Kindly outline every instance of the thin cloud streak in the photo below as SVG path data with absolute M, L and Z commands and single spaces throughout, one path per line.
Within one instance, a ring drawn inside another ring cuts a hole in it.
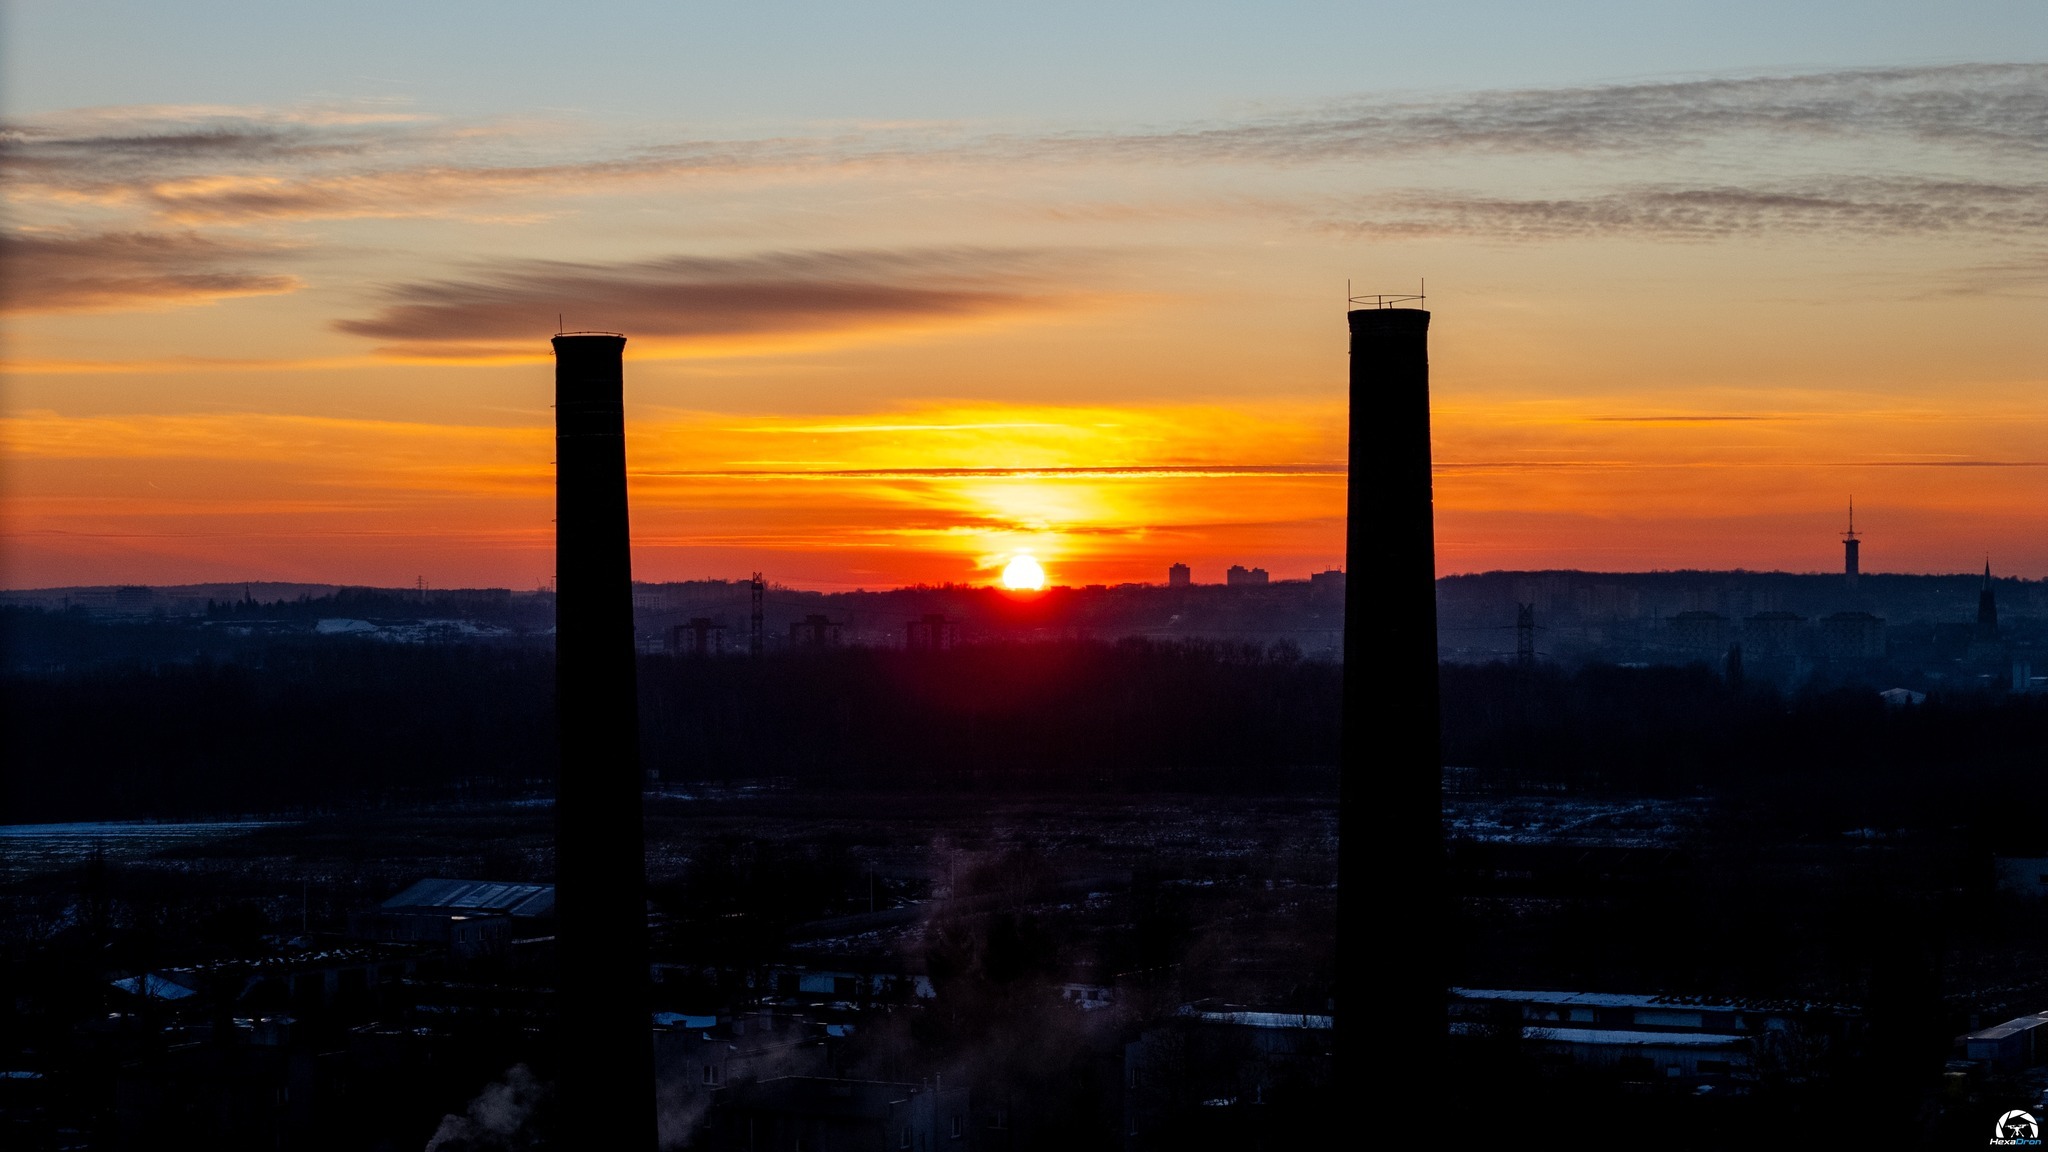
M 527 159 L 535 146 L 559 153 L 564 143 L 557 124 L 537 133 L 506 125 L 438 123 L 415 117 L 167 108 L 135 110 L 106 124 L 76 114 L 0 127 L 0 156 L 10 173 L 14 199 L 139 209 L 162 221 L 185 225 L 301 220 L 457 216 L 473 206 L 520 197 L 608 194 L 648 180 L 723 173 L 752 173 L 876 159 L 855 140 L 824 138 L 805 140 L 678 141 L 537 164 Z
M 1670 415 L 1598 415 L 1585 417 L 1589 422 L 1658 424 L 1671 423 L 1683 424 L 1692 423 L 1711 423 L 1782 422 L 1800 419 L 1802 417 L 1779 415 L 1726 415 L 1704 414 L 1674 414 Z
M 1521 470 L 1656 470 L 1660 471 L 1793 469 L 1900 468 L 2011 468 L 2026 469 L 2048 467 L 2048 461 L 2015 460 L 1848 460 L 1794 461 L 1781 460 L 1667 461 L 1629 460 L 1502 460 L 1498 461 L 1438 461 L 1433 466 L 1433 471 L 1440 473 Z
M 1707 241 L 1774 232 L 1893 236 L 1960 233 L 2035 234 L 2048 232 L 2048 182 L 2020 183 L 1956 180 L 1852 178 L 1843 177 L 1761 187 L 1641 185 L 1583 196 L 1515 198 L 1417 190 L 1379 196 L 1359 208 L 1356 219 L 1323 219 L 1322 228 L 1355 237 L 1387 239 L 1444 238 L 1532 241 L 1602 238 Z
M 1142 478 L 1227 478 L 1261 476 L 1305 476 L 1340 477 L 1348 474 L 1347 466 L 1340 463 L 1315 464 L 1167 465 L 1097 467 L 927 468 L 751 469 L 633 471 L 633 475 L 672 478 L 706 478 L 772 480 L 864 479 L 915 480 L 1009 478 L 1045 479 Z
M 1665 151 L 1735 134 L 1814 138 L 1896 138 L 1999 155 L 2048 155 L 2048 64 L 2025 63 L 1852 70 L 1774 76 L 1722 77 L 1658 83 L 1484 92 L 1438 100 L 1398 102 L 1367 98 L 1320 112 L 1300 112 L 1253 124 L 1140 135 L 1072 137 L 1045 142 L 1082 151 L 1142 158 L 1298 162 L 1436 152 L 1587 154 Z
M 238 358 L 181 355 L 129 360 L 92 360 L 18 357 L 8 360 L 7 369 L 17 375 L 182 375 L 198 373 L 269 371 L 317 371 L 389 366 L 389 359 L 368 355 L 337 357 L 278 358 Z
M 943 165 L 1078 163 L 1308 165 L 1432 154 L 1595 155 L 1665 154 L 1739 135 L 1785 140 L 1891 140 L 1972 157 L 2022 163 L 2048 157 L 2048 64 L 1970 64 L 1476 93 L 1429 101 L 1368 97 L 1237 124 L 1197 125 L 1157 132 L 990 133 L 922 128 L 733 140 L 676 139 L 548 164 L 505 163 L 503 132 L 359 112 L 250 114 L 247 110 L 143 109 L 104 124 L 77 115 L 0 129 L 0 146 L 19 195 L 135 205 L 179 223 L 442 214 L 466 205 L 530 194 L 581 195 L 650 180 L 790 172 L 813 178 L 820 170 Z
M 1955 274 L 1952 283 L 1934 294 L 1946 296 L 1984 296 L 2042 290 L 2048 287 L 2048 252 L 2037 252 L 1966 269 Z

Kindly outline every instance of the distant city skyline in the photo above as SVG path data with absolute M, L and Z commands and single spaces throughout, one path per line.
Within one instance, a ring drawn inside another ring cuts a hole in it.
M 1439 571 L 1439 580 L 1504 572 L 1577 572 L 1592 575 L 1636 575 L 1685 571 L 1799 575 L 1845 574 L 1852 592 L 1859 576 L 1947 576 L 1971 573 L 1980 562 L 1997 579 L 2040 580 L 2048 576 L 1997 569 L 1997 557 L 1985 554 L 1961 565 L 1869 570 L 1861 564 L 1860 550 L 1867 533 L 1852 527 L 1846 532 L 1836 532 L 1835 567 L 1755 567 L 1688 564 L 1630 569 L 1575 566 L 1523 567 L 1502 565 L 1459 571 Z M 1147 573 L 1136 572 L 1128 561 L 1118 564 L 1119 577 L 1080 579 L 1049 565 L 1044 572 L 1044 587 L 1131 584 L 1170 586 L 1214 585 L 1251 586 L 1272 582 L 1306 582 L 1346 573 L 1341 561 L 1298 570 L 1244 563 L 1246 558 L 1224 554 L 1194 565 L 1179 561 Z M 545 575 L 532 582 L 441 583 L 419 573 L 411 579 L 385 583 L 266 577 L 229 577 L 188 580 L 89 580 L 64 583 L 7 585 L 7 590 L 32 591 L 72 587 L 187 587 L 246 584 L 339 588 L 358 587 L 425 590 L 500 588 L 522 591 L 549 588 L 553 579 Z M 914 580 L 896 584 L 827 579 L 819 582 L 774 577 L 769 583 L 813 591 L 884 590 L 939 583 L 1003 587 L 1004 571 L 978 571 L 963 579 L 938 581 Z M 742 582 L 741 574 L 713 573 L 678 577 L 635 575 L 634 583 L 654 585 L 693 582 Z M 1037 559 L 1029 550 L 1009 554 L 1005 559 Z
M 986 11 L 618 5 L 565 44 L 556 10 L 510 5 L 484 25 L 441 12 L 25 3 L 7 9 L 6 385 L 0 393 L 0 587 L 250 580 L 529 587 L 552 571 L 547 339 L 561 326 L 625 331 L 636 575 L 662 581 L 772 571 L 810 588 L 991 580 L 1022 551 L 1064 584 L 1154 581 L 1169 562 L 1304 574 L 1343 560 L 1345 285 L 1396 292 L 1429 280 L 1439 569 L 1834 568 L 1844 492 L 1858 495 L 1873 569 L 1933 573 L 1989 550 L 2009 572 L 2048 573 L 2048 332 L 2041 323 L 2048 31 L 2035 4 L 1985 1 L 1933 9 L 1743 4 L 1324 5 Z

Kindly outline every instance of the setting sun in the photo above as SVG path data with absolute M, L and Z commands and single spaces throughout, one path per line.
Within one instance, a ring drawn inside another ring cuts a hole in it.
M 1015 590 L 1039 590 L 1045 586 L 1045 574 L 1041 565 L 1030 554 L 1020 554 L 1010 561 L 1003 570 L 1001 581 L 1005 588 Z

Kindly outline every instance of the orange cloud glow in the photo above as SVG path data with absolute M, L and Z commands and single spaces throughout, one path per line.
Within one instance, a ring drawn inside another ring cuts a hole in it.
M 1492 399 L 1449 406 L 1438 412 L 1439 569 L 1586 567 L 1614 570 L 1714 566 L 1826 570 L 1838 562 L 1836 537 L 1852 494 L 1884 570 L 1954 571 L 1991 549 L 2009 566 L 2039 564 L 2042 549 L 2004 526 L 2030 518 L 2048 484 L 2048 453 L 2040 452 L 2048 418 L 2029 388 L 1982 389 L 1966 415 L 1932 400 L 1910 406 L 1891 396 L 1826 393 L 1665 395 L 1654 408 L 1607 398 Z
M 761 565 L 828 586 L 988 579 L 997 563 L 1028 549 L 1062 582 L 1156 579 L 1166 564 L 1254 540 L 1261 556 L 1291 556 L 1305 571 L 1334 563 L 1332 518 L 1341 514 L 1343 473 L 1331 456 L 1329 410 L 1308 405 L 1250 420 L 1228 407 L 1074 409 L 981 406 L 936 408 L 829 420 L 678 412 L 636 420 L 628 436 L 638 575 L 648 580 L 721 575 Z M 77 418 L 43 412 L 0 422 L 0 446 L 13 461 L 16 490 L 6 528 L 21 581 L 65 582 L 136 561 L 181 565 L 184 579 L 236 570 L 218 558 L 241 556 L 244 575 L 393 583 L 420 569 L 438 584 L 505 583 L 508 569 L 543 577 L 552 567 L 551 435 L 545 426 L 476 427 L 251 414 Z
M 1344 561 L 1345 362 L 1341 291 L 1430 286 L 1440 568 L 1832 567 L 1841 512 L 1855 495 L 1870 570 L 1953 571 L 1990 549 L 2003 571 L 2048 573 L 2048 330 L 2037 317 L 2048 266 L 2048 171 L 2038 97 L 2048 66 L 1967 64 L 1404 96 L 1361 96 L 1162 125 L 895 122 L 698 126 L 659 120 L 468 120 L 376 104 L 82 109 L 8 126 L 6 471 L 0 585 L 250 579 L 532 586 L 552 570 L 548 337 L 558 326 L 625 331 L 637 573 L 648 580 L 766 572 L 787 583 L 829 587 L 995 578 L 998 563 L 1027 550 L 1062 584 L 1157 579 L 1177 560 L 1212 580 L 1231 562 L 1297 577 Z

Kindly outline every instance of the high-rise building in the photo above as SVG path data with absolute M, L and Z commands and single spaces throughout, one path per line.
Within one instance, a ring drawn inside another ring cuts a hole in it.
M 920 619 L 907 622 L 905 628 L 905 648 L 911 651 L 946 651 L 958 645 L 958 624 L 940 613 L 926 613 Z
M 1843 611 L 1827 616 L 1820 621 L 1820 655 L 1831 661 L 1881 660 L 1886 654 L 1886 620 L 1871 613 L 1862 611 Z
M 1190 567 L 1183 563 L 1175 563 L 1168 568 L 1168 587 L 1187 587 L 1192 584 Z
M 1693 659 L 1707 659 L 1716 657 L 1724 651 L 1729 639 L 1729 620 L 1720 613 L 1703 610 L 1683 611 L 1670 619 L 1669 628 L 1672 644 Z
M 1805 633 L 1805 618 L 1799 614 L 1786 611 L 1765 611 L 1751 615 L 1744 620 L 1741 635 L 1748 655 L 1768 659 L 1783 659 L 1798 656 Z
M 1264 568 L 1252 568 L 1248 569 L 1241 565 L 1233 565 L 1226 571 L 1226 585 L 1232 587 L 1263 586 L 1269 583 L 1269 574 Z
M 841 641 L 843 624 L 831 621 L 824 614 L 809 614 L 801 621 L 791 622 L 789 640 L 791 647 L 818 648 L 833 647 L 839 645 Z

